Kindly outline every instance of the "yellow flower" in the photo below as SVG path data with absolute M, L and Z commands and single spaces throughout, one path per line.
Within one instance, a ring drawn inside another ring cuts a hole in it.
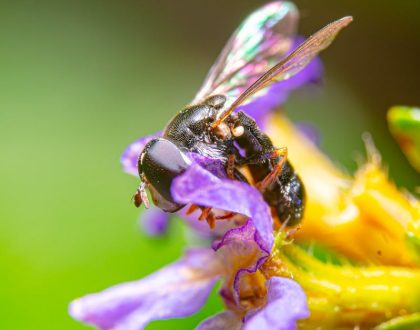
M 361 167 L 353 177 L 349 176 L 341 171 L 314 145 L 299 133 L 292 123 L 279 114 L 273 114 L 268 121 L 267 133 L 272 139 L 275 145 L 281 146 L 286 143 L 289 150 L 289 158 L 305 184 L 307 195 L 306 209 L 301 228 L 296 234 L 296 239 L 300 242 L 314 242 L 332 249 L 353 260 L 367 264 L 371 264 L 416 267 L 420 266 L 420 203 L 414 197 L 400 191 L 389 179 L 382 167 L 378 153 L 369 145 L 369 158 L 366 164 Z
M 310 317 L 300 323 L 299 329 L 327 329 L 348 328 L 353 329 L 357 324 L 363 328 L 370 328 L 393 318 L 410 317 L 420 310 L 420 269 L 415 269 L 403 267 L 379 266 L 356 267 L 349 264 L 337 265 L 323 263 L 294 244 L 282 245 L 277 245 L 272 257 L 280 261 L 283 266 L 281 275 L 288 275 L 295 279 L 303 288 L 307 295 Z

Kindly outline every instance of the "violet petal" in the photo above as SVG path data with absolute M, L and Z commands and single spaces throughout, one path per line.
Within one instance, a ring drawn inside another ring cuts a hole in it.
M 147 234 L 151 236 L 158 236 L 166 233 L 169 224 L 169 220 L 170 214 L 163 211 L 157 207 L 151 206 L 150 208 L 145 210 L 141 215 L 140 220 L 140 225 L 143 231 Z
M 213 249 L 220 250 L 223 256 L 223 260 L 227 263 L 233 277 L 234 301 L 239 307 L 240 283 L 242 276 L 248 273 L 255 273 L 259 268 L 263 264 L 270 254 L 270 250 L 265 250 L 264 244 L 254 226 L 252 221 L 248 220 L 246 224 L 240 227 L 229 230 L 220 241 L 215 241 L 212 245 Z M 230 288 L 225 287 L 221 290 L 229 290 Z M 232 268 L 232 264 L 237 267 Z
M 122 155 L 120 159 L 124 171 L 128 173 L 133 175 L 138 176 L 138 159 L 140 154 L 143 150 L 146 144 L 150 141 L 158 137 L 162 136 L 161 132 L 154 133 L 155 134 L 139 138 L 139 139 L 129 145 L 125 150 Z
M 215 315 L 205 320 L 197 326 L 196 330 L 240 330 L 242 326 L 241 320 L 234 313 L 230 311 L 226 311 Z
M 101 329 L 114 329 L 135 330 L 142 329 L 152 320 L 164 319 L 189 316 L 195 313 L 202 307 L 221 273 L 220 265 L 213 250 L 206 248 L 188 250 L 182 259 L 140 280 L 126 283 L 115 286 L 98 293 L 85 296 L 72 302 L 69 308 L 70 315 L 76 319 L 95 326 Z
M 171 194 L 176 202 L 186 204 L 191 203 L 242 214 L 248 217 L 252 218 L 253 223 L 259 234 L 265 250 L 270 251 L 274 240 L 272 220 L 269 208 L 259 191 L 253 187 L 243 182 L 228 180 L 222 180 L 217 177 L 197 164 L 193 163 L 185 172 L 174 180 L 171 187 Z
M 309 317 L 309 312 L 305 293 L 298 283 L 288 278 L 278 277 L 273 277 L 267 281 L 267 303 L 263 308 L 251 316 L 245 319 L 244 330 L 251 330 L 255 329 L 264 330 L 270 330 L 274 329 L 279 330 L 293 330 L 297 329 L 296 321 Z
M 227 179 L 228 177 L 227 175 L 225 166 L 223 162 L 219 159 L 215 158 L 211 158 L 194 152 L 189 152 L 188 155 L 190 159 L 198 164 L 205 169 L 210 172 L 217 177 L 221 179 Z
M 304 136 L 310 141 L 318 147 L 320 146 L 321 137 L 319 132 L 315 126 L 313 124 L 305 122 L 296 122 L 295 125 L 299 132 Z

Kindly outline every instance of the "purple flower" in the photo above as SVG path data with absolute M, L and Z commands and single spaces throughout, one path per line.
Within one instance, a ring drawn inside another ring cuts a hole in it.
M 260 192 L 248 184 L 237 181 L 227 180 L 223 180 L 214 175 L 197 164 L 193 163 L 184 174 L 176 178 L 172 185 L 171 193 L 176 202 L 188 204 L 188 203 L 206 206 L 243 215 L 248 218 L 251 218 L 262 240 L 264 249 L 268 252 L 270 251 L 273 243 L 273 225 L 270 210 L 268 206 L 265 202 Z
M 138 159 L 146 144 L 155 138 L 163 136 L 161 132 L 156 132 L 156 133 L 148 136 L 142 137 L 138 139 L 127 147 L 123 153 L 120 160 L 124 171 L 135 176 L 138 176 Z
M 169 214 L 163 211 L 156 207 L 152 206 L 151 208 L 145 210 L 142 214 L 140 221 L 140 226 L 147 235 L 154 236 L 158 236 L 166 233 L 169 223 Z
M 309 311 L 306 302 L 306 296 L 302 288 L 294 281 L 290 279 L 277 277 L 272 277 L 267 284 L 267 301 L 265 307 L 246 320 L 244 330 L 259 329 L 272 329 L 285 330 L 296 329 L 296 321 L 302 319 L 309 317 Z
M 225 329 L 234 330 L 272 329 L 281 330 L 292 330 L 296 329 L 296 321 L 309 317 L 309 311 L 306 302 L 306 297 L 304 292 L 300 286 L 294 281 L 287 278 L 273 277 L 266 282 L 267 293 L 265 306 L 251 313 L 241 320 L 238 319 L 238 315 L 230 311 L 220 313 L 206 320 L 199 325 L 197 330 L 221 330 Z
M 121 284 L 110 288 L 100 293 L 88 295 L 72 302 L 69 309 L 70 315 L 74 318 L 102 329 L 117 329 L 132 330 L 143 329 L 151 320 L 164 319 L 188 316 L 198 311 L 204 304 L 213 286 L 220 277 L 220 270 L 214 262 L 214 252 L 209 249 L 195 249 L 187 252 L 182 259 L 141 280 Z
M 320 134 L 318 130 L 315 126 L 310 123 L 304 122 L 298 122 L 294 124 L 296 125 L 295 126 L 299 132 L 300 133 L 308 140 L 318 147 L 320 147 L 321 143 L 321 138 Z
M 295 329 L 297 320 L 307 317 L 308 313 L 305 294 L 297 283 L 287 278 L 273 277 L 266 281 L 259 268 L 269 255 L 264 248 L 258 232 L 250 220 L 244 226 L 228 231 L 220 241 L 214 244 L 214 249 L 204 248 L 189 250 L 182 259 L 141 280 L 118 285 L 96 294 L 88 295 L 73 302 L 70 306 L 70 314 L 76 319 L 103 329 L 143 329 L 150 321 L 154 320 L 188 316 L 198 311 L 204 304 L 212 288 L 219 279 L 224 278 L 221 294 L 229 311 L 215 316 L 203 322 L 198 329 L 240 329 L 242 325 L 247 329 Z
M 306 299 L 299 286 L 289 279 L 271 277 L 268 281 L 262 267 L 270 255 L 273 244 L 273 226 L 269 208 L 258 191 L 248 184 L 220 178 L 194 161 L 191 166 L 180 176 L 175 179 L 172 185 L 172 195 L 177 202 L 207 206 L 219 210 L 238 213 L 234 220 L 225 221 L 235 227 L 226 231 L 219 240 L 213 241 L 212 248 L 190 249 L 182 259 L 141 280 L 118 285 L 99 293 L 88 295 L 73 302 L 70 306 L 70 314 L 76 319 L 103 329 L 141 329 L 152 320 L 189 316 L 198 311 L 203 305 L 216 282 L 220 279 L 224 279 L 220 294 L 230 312 L 217 316 L 212 320 L 206 321 L 200 326 L 210 330 L 209 323 L 226 321 L 224 329 L 231 323 L 238 326 L 256 323 L 271 326 L 274 319 L 274 325 L 287 329 L 293 329 L 296 320 L 307 316 Z M 271 313 L 278 305 L 283 309 L 284 320 L 276 317 L 277 312 Z

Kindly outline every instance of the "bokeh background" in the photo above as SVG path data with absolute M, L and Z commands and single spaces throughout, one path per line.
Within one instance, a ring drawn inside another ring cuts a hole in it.
M 157 239 L 145 236 L 138 228 L 139 213 L 129 201 L 138 183 L 137 179 L 121 172 L 119 157 L 126 145 L 138 137 L 161 129 L 176 111 L 189 102 L 227 38 L 245 16 L 265 2 L 256 0 L 214 1 L 179 0 L 175 1 L 113 1 L 91 0 L 53 1 L 10 0 L 0 2 L 0 144 L 1 148 L 0 175 L 0 329 L 84 329 L 67 315 L 67 304 L 75 297 L 100 290 L 117 283 L 139 278 L 175 259 L 182 253 L 185 242 L 184 227 L 179 221 L 172 221 L 169 235 Z M 339 166 L 352 173 L 357 167 L 355 159 L 365 153 L 360 134 L 370 131 L 389 168 L 390 175 L 399 185 L 412 190 L 420 179 L 403 157 L 387 130 L 385 116 L 387 108 L 395 104 L 420 105 L 420 19 L 420 1 L 374 0 L 369 1 L 297 0 L 301 15 L 300 33 L 308 35 L 334 19 L 351 13 L 356 20 L 322 56 L 325 64 L 324 87 L 294 93 L 285 108 L 293 119 L 313 122 L 321 131 L 323 148 Z M 187 319 L 154 322 L 149 329 L 192 329 L 199 321 L 222 307 L 214 293 L 209 304 L 198 314 Z

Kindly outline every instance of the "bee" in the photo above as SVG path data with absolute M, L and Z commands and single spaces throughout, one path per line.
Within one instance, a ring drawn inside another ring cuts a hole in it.
M 304 185 L 287 158 L 287 147 L 276 148 L 266 134 L 260 130 L 254 119 L 241 111 L 234 112 L 238 107 L 246 104 L 263 95 L 272 83 L 285 80 L 300 72 L 321 51 L 328 47 L 340 30 L 352 22 L 352 17 L 345 17 L 329 24 L 310 37 L 291 53 L 285 56 L 293 40 L 298 13 L 296 8 L 291 2 L 273 2 L 264 6 L 249 16 L 234 33 L 229 40 L 209 72 L 202 86 L 191 103 L 175 115 L 165 127 L 162 137 L 156 138 L 147 143 L 138 159 L 138 171 L 141 182 L 134 197 L 135 206 L 139 207 L 143 202 L 147 207 L 149 203 L 146 192 L 149 191 L 155 205 L 166 212 L 175 212 L 186 206 L 175 202 L 171 195 L 170 189 L 173 179 L 183 173 L 188 167 L 190 163 L 187 153 L 194 153 L 219 160 L 224 164 L 228 178 L 252 184 L 259 190 L 268 204 L 281 222 L 290 225 L 297 225 L 302 220 L 305 204 L 305 196 Z M 201 207 L 203 211 L 200 218 L 206 218 L 210 216 L 209 208 Z M 251 176 L 247 178 L 239 169 L 247 167 Z

